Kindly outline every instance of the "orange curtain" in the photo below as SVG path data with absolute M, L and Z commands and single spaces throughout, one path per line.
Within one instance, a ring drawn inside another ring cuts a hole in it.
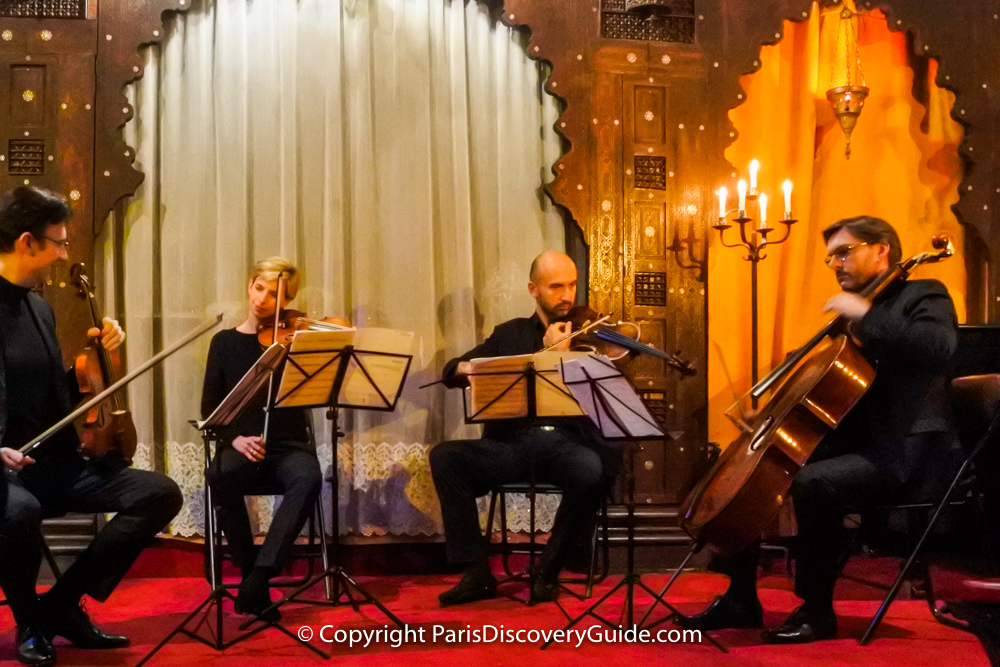
M 961 250 L 964 232 L 949 207 L 957 201 L 962 168 L 957 153 L 963 130 L 949 115 L 955 96 L 935 86 L 936 63 L 931 61 L 928 73 L 926 106 L 913 98 L 914 72 L 909 65 L 905 34 L 889 31 L 885 17 L 877 11 L 853 19 L 865 81 L 871 92 L 852 136 L 852 158 L 844 159 L 845 139 L 824 91 L 843 82 L 846 55 L 838 8 L 820 11 L 815 2 L 809 19 L 799 23 L 785 22 L 783 41 L 760 51 L 760 71 L 742 78 L 746 102 L 729 113 L 740 135 L 725 154 L 736 170 L 729 183 L 730 206 L 735 206 L 736 179 L 747 177 L 747 166 L 754 157 L 762 162 L 758 187 L 770 197 L 768 221 L 779 219 L 783 211 L 782 181 L 793 180 L 792 211 L 798 219 L 787 242 L 764 250 L 767 258 L 758 265 L 760 375 L 809 337 L 830 318 L 821 308 L 839 289 L 831 271 L 822 263 L 826 251 L 820 231 L 837 219 L 864 214 L 885 218 L 901 236 L 904 257 L 931 249 L 930 238 L 944 230 L 956 240 L 956 257 L 918 270 L 917 277 L 936 277 L 950 289 L 961 321 L 965 317 L 965 273 Z M 709 254 L 709 354 L 710 438 L 724 446 L 736 435 L 723 412 L 750 387 L 750 266 L 739 249 L 723 248 L 715 231 Z M 748 216 L 757 218 L 756 204 L 748 203 Z M 727 242 L 737 238 L 729 229 Z

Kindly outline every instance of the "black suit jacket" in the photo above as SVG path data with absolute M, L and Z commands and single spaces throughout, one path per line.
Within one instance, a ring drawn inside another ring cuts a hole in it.
M 52 361 L 49 368 L 63 368 L 61 349 L 55 333 L 55 317 L 51 306 L 40 296 L 32 292 L 27 295 L 28 305 L 38 325 L 43 341 Z M 80 398 L 76 385 L 75 375 L 71 369 L 68 374 L 54 373 L 52 378 L 59 414 L 68 415 Z M 14 393 L 11 388 L 7 386 L 2 349 L 0 349 L 0 446 L 15 446 L 20 447 L 23 443 L 4 444 L 8 420 L 8 400 L 15 400 Z M 68 427 L 66 435 L 60 431 L 60 437 L 77 440 L 73 427 Z M 3 326 L 0 322 L 0 345 L 12 344 L 3 338 Z M 73 431 L 71 437 L 68 431 Z
M 856 441 L 846 446 L 894 472 L 902 483 L 909 482 L 922 466 L 933 464 L 934 453 L 926 450 L 935 443 L 951 443 L 954 432 L 948 393 L 950 376 L 951 359 L 957 347 L 958 325 L 953 303 L 946 287 L 937 280 L 908 280 L 894 285 L 876 299 L 868 313 L 852 326 L 852 333 L 862 345 L 862 352 L 876 368 L 876 377 L 869 389 L 837 430 L 841 432 L 834 439 L 850 439 Z M 950 460 L 951 452 L 939 452 L 943 459 Z M 945 434 L 941 437 L 928 437 L 928 434 Z

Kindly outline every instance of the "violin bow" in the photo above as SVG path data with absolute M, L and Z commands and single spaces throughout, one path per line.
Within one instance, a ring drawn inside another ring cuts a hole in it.
M 92 408 L 130 383 L 162 361 L 188 344 L 217 326 L 223 320 L 223 315 L 219 312 L 214 320 L 201 326 L 145 362 L 140 366 L 79 407 L 43 433 L 19 449 L 20 454 L 26 454 L 56 433 L 72 423 L 79 417 L 85 414 Z
M 549 351 L 566 341 L 587 332 L 610 319 L 611 315 L 610 314 L 602 317 L 592 323 L 588 324 L 573 332 L 561 338 L 541 351 L 544 352 Z

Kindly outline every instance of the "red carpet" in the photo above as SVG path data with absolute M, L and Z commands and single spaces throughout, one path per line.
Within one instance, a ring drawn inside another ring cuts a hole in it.
M 409 667 L 449 664 L 490 665 L 525 664 L 537 667 L 552 665 L 732 665 L 742 667 L 776 665 L 905 665 L 909 667 L 946 665 L 979 666 L 989 665 L 979 644 L 972 636 L 936 623 L 922 601 L 901 600 L 894 603 L 873 644 L 863 648 L 856 642 L 878 604 L 875 591 L 846 582 L 838 590 L 839 639 L 807 645 L 778 647 L 761 645 L 757 631 L 723 631 L 713 635 L 731 649 L 727 656 L 708 644 L 596 644 L 586 640 L 581 646 L 561 644 L 540 652 L 537 644 L 429 642 L 434 624 L 452 630 L 504 625 L 504 629 L 555 630 L 565 625 L 558 608 L 550 603 L 531 608 L 504 598 L 443 610 L 437 607 L 436 595 L 455 582 L 458 576 L 373 577 L 361 580 L 383 603 L 412 627 L 424 628 L 428 643 L 411 643 L 395 649 L 383 643 L 363 648 L 312 641 L 333 655 L 339 665 L 403 664 Z M 59 665 L 133 665 L 208 593 L 204 579 L 189 577 L 153 579 L 133 578 L 126 580 L 106 604 L 89 603 L 90 614 L 104 628 L 131 636 L 134 645 L 129 649 L 103 652 L 78 650 L 58 640 Z M 177 637 L 152 659 L 150 666 L 227 665 L 246 667 L 252 662 L 272 666 L 320 664 L 319 658 L 273 629 L 269 629 L 221 654 L 184 636 Z M 333 609 L 302 605 L 284 607 L 285 624 L 295 632 L 301 625 L 311 625 L 317 634 L 324 623 L 343 630 L 378 630 L 386 622 L 372 606 L 364 606 L 360 615 L 347 608 Z M 725 577 L 707 574 L 686 574 L 678 581 L 668 598 L 683 611 L 696 611 L 725 587 Z M 766 624 L 778 624 L 797 603 L 787 576 L 773 575 L 762 579 L 761 592 Z M 17 659 L 11 630 L 0 641 L 0 659 L 6 663 Z M 569 613 L 578 612 L 590 604 L 562 596 Z M 643 580 L 657 591 L 666 581 L 665 575 L 650 575 Z M 608 603 L 603 610 L 616 619 L 621 604 Z M 5 628 L 13 627 L 9 611 L 4 607 L 0 619 Z M 618 579 L 612 576 L 597 592 L 607 591 Z M 246 618 L 229 615 L 235 621 Z M 321 595 L 320 586 L 312 594 Z

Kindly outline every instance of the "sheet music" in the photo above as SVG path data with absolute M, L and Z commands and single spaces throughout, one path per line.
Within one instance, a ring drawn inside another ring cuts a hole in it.
M 523 373 L 533 355 L 519 355 L 506 357 L 478 358 L 470 360 L 473 370 L 469 378 L 471 387 L 470 392 L 472 412 L 476 419 L 490 420 L 526 417 L 528 413 L 527 394 L 527 383 Z
M 337 331 L 319 331 L 305 330 L 296 332 L 289 349 L 289 359 L 282 374 L 278 392 L 278 406 L 283 407 L 303 407 L 329 404 L 331 398 L 330 394 L 339 366 L 340 355 L 336 353 L 354 342 L 358 330 L 353 328 Z
M 341 405 L 391 407 L 395 402 L 400 391 L 411 360 L 415 336 L 413 332 L 382 328 L 366 328 L 358 330 L 354 343 L 356 359 L 350 361 L 338 401 Z M 358 366 L 358 361 L 363 364 L 367 375 Z M 389 356 L 377 353 L 386 353 L 399 356 Z M 376 391 L 377 386 L 385 398 Z
M 599 428 L 604 436 L 608 439 L 662 437 L 664 433 L 636 392 L 631 383 L 607 357 L 600 355 L 588 355 L 575 359 L 566 360 L 562 367 L 563 379 L 583 410 Z
M 228 426 L 242 410 L 248 401 L 252 399 L 269 379 L 271 373 L 279 367 L 287 352 L 287 348 L 282 345 L 272 345 L 264 351 L 262 355 L 216 408 L 206 420 L 196 422 L 197 428 L 201 430 Z
M 527 380 L 524 374 L 530 361 L 539 375 L 535 379 L 535 415 L 541 417 L 558 417 L 581 416 L 585 414 L 562 381 L 559 365 L 564 360 L 574 359 L 589 354 L 585 352 L 549 351 L 534 354 L 472 359 L 473 372 L 470 376 L 470 393 L 472 413 L 476 420 L 492 420 L 528 417 L 529 413 L 527 390 Z

